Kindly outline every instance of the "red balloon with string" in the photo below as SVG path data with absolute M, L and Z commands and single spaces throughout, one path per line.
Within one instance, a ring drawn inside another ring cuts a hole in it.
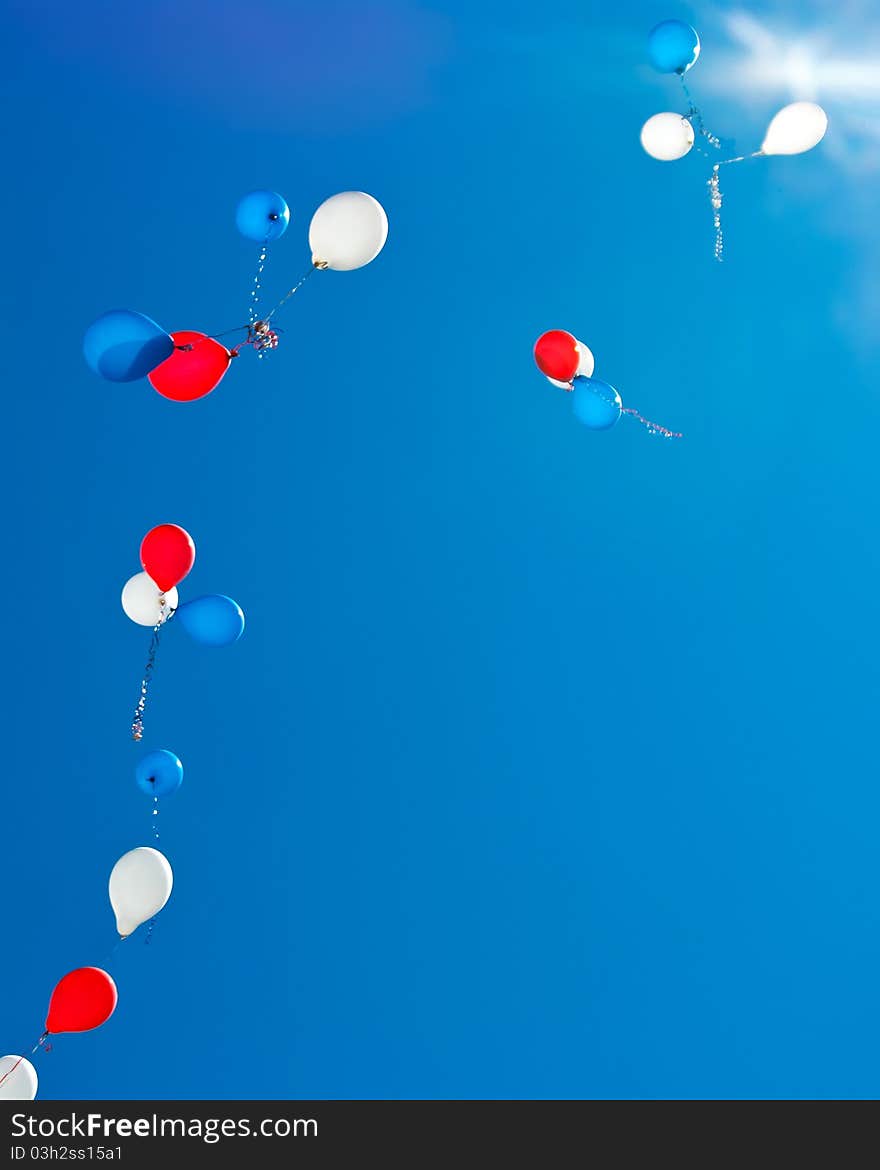
M 82 967 L 74 970 L 65 975 L 56 986 L 51 996 L 45 1028 L 47 1034 L 88 1031 L 101 1025 L 113 1014 L 117 1004 L 117 988 L 112 978 L 103 969 L 92 967 Z
M 211 393 L 222 380 L 230 366 L 233 353 L 214 339 L 202 333 L 194 331 L 181 331 L 171 334 L 175 347 L 174 353 L 148 374 L 149 381 L 159 394 L 171 400 L 179 402 L 194 401 Z
M 580 353 L 577 339 L 569 332 L 562 330 L 552 330 L 540 335 L 534 347 L 534 355 L 537 366 L 547 377 L 563 383 L 571 382 L 578 372 L 580 361 Z
M 179 583 L 192 569 L 195 559 L 195 545 L 189 534 L 180 526 L 173 524 L 162 524 L 150 530 L 143 539 L 140 550 L 140 557 L 143 568 L 162 592 L 166 592 Z

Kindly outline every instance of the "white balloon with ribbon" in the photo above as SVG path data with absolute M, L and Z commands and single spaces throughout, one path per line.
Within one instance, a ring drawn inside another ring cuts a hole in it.
M 114 865 L 109 881 L 110 902 L 116 918 L 117 931 L 122 938 L 126 938 L 143 923 L 148 921 L 158 914 L 166 904 L 172 892 L 173 876 L 170 864 L 162 853 L 152 847 L 139 847 L 124 854 Z
M 348 191 L 332 196 L 319 206 L 310 223 L 309 242 L 315 267 L 349 272 L 373 261 L 384 246 L 388 236 L 388 220 L 383 207 L 373 196 L 361 191 Z
M 675 112 L 663 112 L 653 116 L 646 121 L 641 130 L 640 139 L 643 149 L 652 157 L 660 161 L 675 161 L 687 155 L 694 145 L 694 129 L 689 119 Z
M 785 106 L 774 115 L 768 127 L 760 152 L 766 155 L 793 155 L 803 153 L 813 148 L 823 139 L 828 127 L 828 118 L 821 106 L 809 101 L 799 101 Z

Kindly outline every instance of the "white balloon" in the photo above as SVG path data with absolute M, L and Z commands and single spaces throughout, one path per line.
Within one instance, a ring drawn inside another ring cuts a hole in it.
M 116 917 L 117 930 L 122 938 L 129 936 L 138 926 L 154 917 L 166 904 L 172 891 L 173 877 L 170 865 L 162 853 L 150 847 L 139 847 L 124 854 L 114 865 L 109 881 L 110 902 Z
M 594 356 L 589 348 L 582 342 L 578 340 L 577 344 L 580 357 L 579 366 L 577 372 L 578 376 L 592 377 L 595 367 L 595 363 Z
M 38 1080 L 35 1068 L 26 1058 L 13 1055 L 7 1055 L 0 1058 L 0 1100 L 34 1100 L 37 1094 Z
M 371 262 L 384 247 L 388 233 L 388 222 L 386 214 L 380 203 L 370 195 L 360 191 L 348 191 L 332 196 L 320 205 L 314 214 L 309 228 L 309 240 L 314 265 L 340 271 L 354 270 Z
M 652 157 L 661 161 L 673 161 L 684 157 L 692 148 L 694 141 L 694 131 L 690 120 L 677 113 L 665 112 L 654 115 L 646 121 L 642 128 L 640 137 L 643 148 Z
M 800 101 L 788 105 L 779 110 L 769 124 L 761 150 L 765 155 L 792 155 L 805 152 L 816 146 L 825 135 L 828 124 L 827 116 L 822 108 L 816 104 L 808 101 Z
M 160 605 L 161 591 L 146 572 L 141 572 L 129 579 L 122 590 L 121 602 L 126 615 L 134 622 L 142 626 L 153 627 L 169 617 L 178 605 L 178 591 L 174 586 L 164 594 L 165 606 Z

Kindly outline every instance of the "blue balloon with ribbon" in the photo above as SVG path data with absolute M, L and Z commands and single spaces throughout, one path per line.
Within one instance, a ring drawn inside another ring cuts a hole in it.
M 136 767 L 135 775 L 136 781 L 141 790 L 153 797 L 166 796 L 171 794 L 179 788 L 183 779 L 183 767 L 181 761 L 173 752 L 163 749 L 150 752 L 142 757 Z
M 174 616 L 174 624 L 180 624 L 193 640 L 203 645 L 220 647 L 230 645 L 239 639 L 244 630 L 245 618 L 241 607 L 232 599 L 223 595 L 205 595 L 179 606 Z
M 612 386 L 598 379 L 584 376 L 576 376 L 573 381 L 573 409 L 575 416 L 583 425 L 593 430 L 608 430 L 616 424 L 622 412 L 622 400 L 617 390 Z
M 149 317 L 131 310 L 112 310 L 99 317 L 89 328 L 84 337 L 83 350 L 86 361 L 94 372 L 105 379 L 116 382 L 129 382 L 143 378 L 174 353 L 174 342 L 170 335 Z
M 648 44 L 648 52 L 652 64 L 658 72 L 684 74 L 697 60 L 700 50 L 700 39 L 695 29 L 683 21 L 675 20 L 668 20 L 660 23 L 649 33 Z
M 286 230 L 290 220 L 290 213 L 288 205 L 281 195 L 271 190 L 257 190 L 246 195 L 239 201 L 236 211 L 236 224 L 239 231 L 244 237 L 255 242 L 262 243 L 277 240 Z

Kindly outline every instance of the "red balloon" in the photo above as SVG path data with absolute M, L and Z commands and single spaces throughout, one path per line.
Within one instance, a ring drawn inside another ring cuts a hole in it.
M 570 382 L 577 373 L 580 361 L 580 356 L 577 339 L 570 333 L 563 330 L 551 330 L 541 335 L 535 344 L 534 355 L 537 366 L 546 376 L 562 382 Z
M 149 373 L 148 378 L 155 390 L 166 398 L 180 402 L 197 400 L 213 391 L 225 375 L 231 362 L 232 354 L 228 349 L 215 340 L 202 333 L 193 331 L 181 331 L 170 335 L 176 347 L 172 355 Z M 179 347 L 193 346 L 189 349 Z
M 144 569 L 162 592 L 166 592 L 180 582 L 192 569 L 195 559 L 195 547 L 192 538 L 182 527 L 172 524 L 163 524 L 151 529 L 143 539 L 140 550 L 141 563 Z
M 112 978 L 103 970 L 93 967 L 83 967 L 71 971 L 60 980 L 52 993 L 45 1027 L 47 1033 L 84 1032 L 100 1026 L 112 1015 L 117 1003 L 117 988 Z

